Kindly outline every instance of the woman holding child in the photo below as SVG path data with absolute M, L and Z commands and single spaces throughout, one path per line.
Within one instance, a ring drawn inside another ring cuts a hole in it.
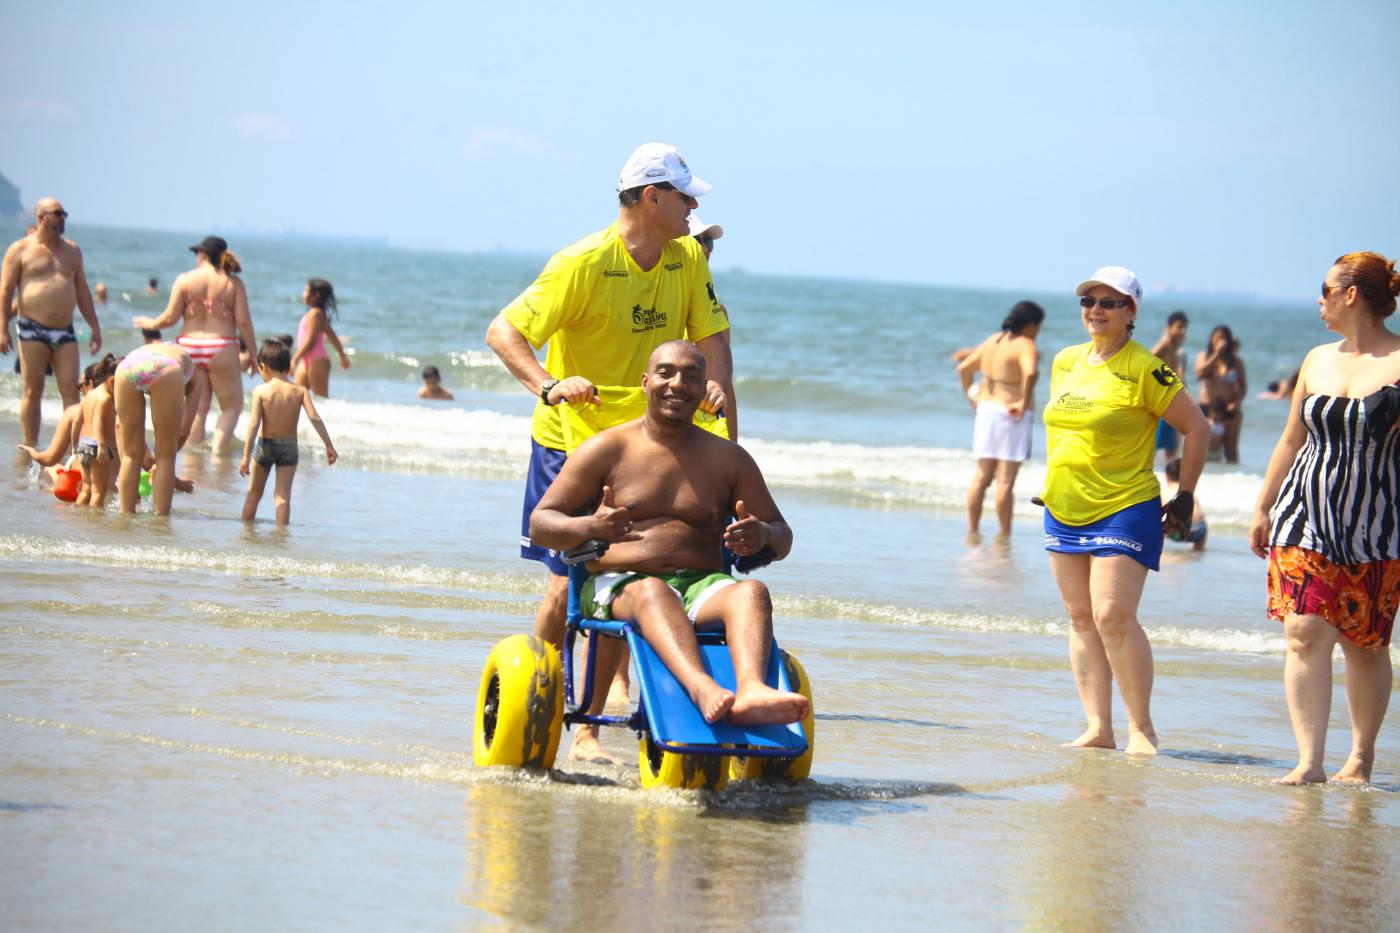
M 1190 528 L 1194 502 L 1193 493 L 1204 463 L 1209 431 L 1204 417 L 1171 368 L 1131 338 L 1144 293 L 1135 274 L 1124 267 L 1102 267 L 1076 289 L 1089 342 L 1064 349 L 1055 357 L 1051 371 L 1050 400 L 1044 411 L 1047 445 L 1044 528 L 1052 569 L 1071 621 L 1070 660 L 1088 727 L 1071 746 L 1116 748 L 1111 715 L 1111 687 L 1116 677 L 1129 715 L 1128 754 L 1156 754 L 1158 741 L 1149 711 L 1154 668 L 1151 647 L 1136 615 L 1148 571 L 1159 569 L 1164 527 L 1175 535 Z M 1185 438 L 1178 494 L 1164 508 L 1152 465 L 1159 418 L 1175 428 Z
M 1353 734 L 1350 756 L 1332 780 L 1357 783 L 1370 781 L 1377 737 L 1393 687 L 1389 644 L 1400 599 L 1400 336 L 1385 327 L 1385 319 L 1395 312 L 1400 284 L 1395 262 L 1373 252 L 1358 252 L 1340 256 L 1326 274 L 1318 303 L 1323 324 L 1343 339 L 1313 348 L 1302 363 L 1284 431 L 1269 462 L 1250 531 L 1252 551 L 1268 561 L 1268 614 L 1283 622 L 1287 643 L 1284 677 L 1289 712 L 1299 751 L 1298 766 L 1277 781 L 1284 784 L 1325 783 L 1323 762 L 1332 691 L 1332 654 L 1340 641 L 1346 664 L 1346 687 Z

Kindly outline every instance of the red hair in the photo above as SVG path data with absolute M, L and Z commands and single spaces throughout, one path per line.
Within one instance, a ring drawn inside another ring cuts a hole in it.
M 1339 284 L 1356 287 L 1369 309 L 1379 317 L 1387 317 L 1397 309 L 1396 295 L 1400 295 L 1400 273 L 1396 273 L 1396 262 L 1376 252 L 1352 252 L 1339 257 L 1334 264 L 1341 267 L 1345 281 Z

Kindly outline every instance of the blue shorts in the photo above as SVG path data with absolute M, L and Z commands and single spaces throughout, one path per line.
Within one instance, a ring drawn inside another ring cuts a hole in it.
M 1155 498 L 1125 508 L 1093 523 L 1081 526 L 1067 525 L 1056 519 L 1047 507 L 1044 512 L 1044 546 L 1047 551 L 1074 554 L 1085 553 L 1100 557 L 1128 555 L 1154 572 L 1159 570 L 1164 538 L 1161 523 L 1161 502 Z
M 520 556 L 525 559 L 538 561 L 544 564 L 554 576 L 568 577 L 568 567 L 564 564 L 557 551 L 533 545 L 529 536 L 530 517 L 537 504 L 559 473 L 566 459 L 565 451 L 540 446 L 532 437 L 531 442 L 531 453 L 526 480 L 522 516 L 520 544 Z
M 1165 421 L 1161 420 L 1158 426 L 1156 436 L 1155 449 L 1171 452 L 1176 451 L 1178 436 L 1178 431 Z

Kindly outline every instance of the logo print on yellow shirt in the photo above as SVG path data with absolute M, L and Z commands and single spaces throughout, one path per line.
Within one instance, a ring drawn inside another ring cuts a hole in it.
M 1058 410 L 1081 412 L 1089 411 L 1093 406 L 1092 401 L 1086 397 L 1066 391 L 1054 401 L 1055 406 Z
M 632 333 L 642 333 L 654 329 L 665 328 L 668 315 L 664 312 L 657 312 L 655 308 L 643 308 L 637 303 L 632 310 L 632 319 L 634 326 Z
M 1152 375 L 1161 386 L 1165 387 L 1169 387 L 1178 381 L 1176 374 L 1164 363 L 1160 368 L 1152 371 Z

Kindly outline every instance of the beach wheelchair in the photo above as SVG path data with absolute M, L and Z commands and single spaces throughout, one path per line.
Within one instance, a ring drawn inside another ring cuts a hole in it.
M 725 720 L 707 724 L 685 690 L 648 645 L 634 621 L 600 621 L 583 616 L 579 597 L 589 574 L 582 564 L 601 555 L 605 543 L 590 542 L 564 555 L 570 566 L 567 618 L 562 652 L 535 636 L 514 635 L 494 646 L 481 675 L 474 729 L 474 759 L 478 766 L 502 765 L 548 769 L 553 766 L 563 728 L 577 723 L 631 728 L 638 736 L 641 786 L 718 790 L 731 779 L 803 780 L 809 776 L 814 749 L 814 707 L 810 683 L 801 662 L 772 642 L 764 681 L 778 689 L 803 694 L 810 705 L 804 722 L 785 725 L 737 726 Z M 627 716 L 588 714 L 596 690 L 610 688 L 595 681 L 600 638 L 624 638 L 630 649 L 641 701 Z M 564 405 L 565 435 L 570 451 L 594 432 L 639 416 L 645 405 L 640 390 L 599 388 L 607 415 L 601 418 L 591 406 Z M 695 632 L 706 673 L 727 690 L 735 689 L 735 676 L 723 630 Z M 696 412 L 697 425 L 727 437 L 723 419 Z M 573 649 L 580 633 L 587 638 L 581 679 L 575 676 Z

